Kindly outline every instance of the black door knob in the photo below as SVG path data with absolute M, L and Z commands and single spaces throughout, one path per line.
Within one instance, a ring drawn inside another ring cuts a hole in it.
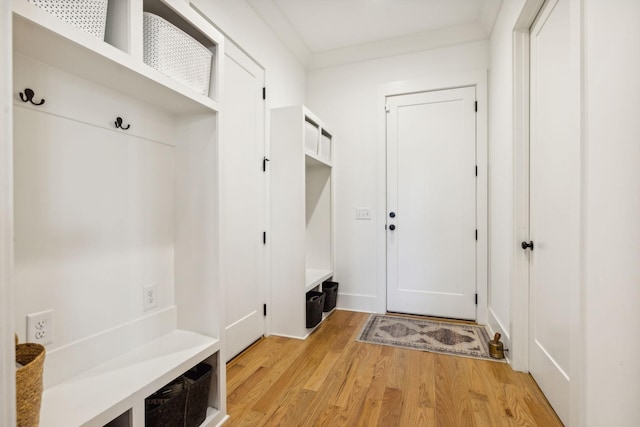
M 389 227 L 389 229 L 393 231 L 393 229 L 394 231 L 396 227 L 395 226 L 395 225 L 391 224 Z
M 522 249 L 526 249 L 525 250 L 528 248 L 531 250 L 535 249 L 534 248 L 534 243 L 531 241 L 527 242 L 523 241 L 521 244 Z
M 395 212 L 390 212 L 389 215 L 391 218 L 395 218 L 396 215 Z

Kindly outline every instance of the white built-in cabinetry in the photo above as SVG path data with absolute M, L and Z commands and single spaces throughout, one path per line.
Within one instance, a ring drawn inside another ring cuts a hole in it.
M 306 329 L 306 292 L 319 289 L 323 282 L 333 276 L 334 260 L 333 216 L 334 204 L 333 143 L 332 134 L 320 119 L 302 105 L 271 110 L 271 156 L 270 167 L 271 189 L 271 247 L 272 261 L 271 272 L 272 290 L 271 329 L 273 334 L 305 339 L 314 329 Z
M 119 425 L 144 426 L 144 399 L 201 361 L 213 366 L 207 417 L 203 425 L 218 425 L 226 419 L 225 357 L 221 355 L 223 335 L 221 293 L 218 276 L 218 118 L 220 110 L 218 92 L 224 37 L 182 0 L 110 0 L 104 42 L 24 0 L 13 1 L 14 211 L 15 256 L 13 286 L 15 292 L 14 323 L 21 342 L 26 338 L 26 315 L 53 308 L 53 342 L 47 346 L 40 426 L 101 426 L 116 420 Z M 143 11 L 156 13 L 194 37 L 214 53 L 209 95 L 201 95 L 143 63 Z M 143 288 L 155 285 L 155 307 L 144 307 Z M 34 104 L 20 99 L 28 87 L 34 92 Z

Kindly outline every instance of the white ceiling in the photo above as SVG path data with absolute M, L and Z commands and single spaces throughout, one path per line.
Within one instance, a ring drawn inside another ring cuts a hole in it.
M 311 67 L 322 66 L 373 58 L 484 39 L 489 37 L 502 0 L 247 0 L 254 10 L 301 61 Z

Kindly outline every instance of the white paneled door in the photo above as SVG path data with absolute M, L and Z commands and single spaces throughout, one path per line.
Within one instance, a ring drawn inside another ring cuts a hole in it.
M 264 103 L 262 96 L 264 81 L 264 70 L 229 42 L 225 47 L 224 108 L 222 115 L 220 153 L 221 159 L 221 206 L 221 251 L 220 255 L 221 277 L 226 299 L 225 310 L 226 355 L 229 360 L 265 334 L 264 307 L 265 250 L 263 235 L 265 228 L 265 201 L 266 179 L 262 167 L 265 154 Z
M 465 319 L 476 319 L 476 134 L 475 87 L 458 88 L 387 97 L 387 311 Z
M 531 28 L 530 39 L 530 95 L 530 241 L 522 242 L 523 250 L 530 251 L 530 322 L 529 369 L 532 375 L 564 423 L 569 423 L 569 376 L 571 295 L 579 280 L 580 224 L 579 203 L 580 183 L 579 144 L 571 134 L 572 101 L 567 90 L 571 85 L 570 76 L 569 1 L 550 0 L 546 2 Z

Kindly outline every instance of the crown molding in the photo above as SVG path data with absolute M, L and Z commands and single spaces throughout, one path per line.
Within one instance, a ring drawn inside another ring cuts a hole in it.
M 278 38 L 306 68 L 312 56 L 311 52 L 285 15 L 273 0 L 247 0 L 247 2 Z
M 489 39 L 500 7 L 503 0 L 489 0 L 484 5 L 479 18 L 476 22 L 427 31 L 400 37 L 388 39 L 327 51 L 314 53 L 308 48 L 302 38 L 274 0 L 246 0 L 251 7 L 269 27 L 290 52 L 308 69 L 316 69 L 394 56 Z
M 307 66 L 308 69 L 322 68 L 394 56 L 483 40 L 487 40 L 489 36 L 480 23 L 474 23 L 418 33 L 412 35 L 378 41 L 361 45 L 319 53 L 312 55 Z

